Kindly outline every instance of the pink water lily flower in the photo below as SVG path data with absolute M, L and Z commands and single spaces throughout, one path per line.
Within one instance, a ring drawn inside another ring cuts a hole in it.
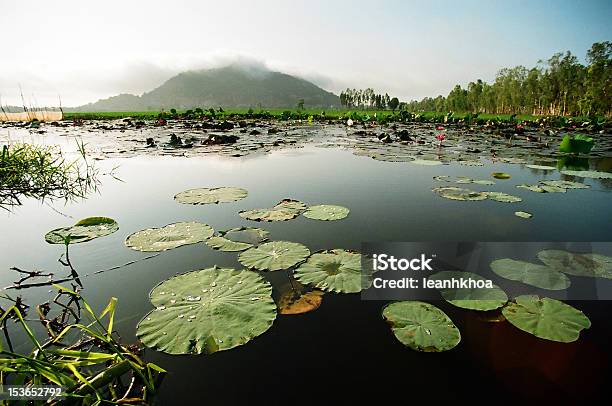
M 441 143 L 445 138 L 446 137 L 444 133 L 440 133 L 436 135 L 436 139 L 440 141 Z
M 443 126 L 437 126 L 436 129 L 437 131 L 441 131 L 445 129 Z

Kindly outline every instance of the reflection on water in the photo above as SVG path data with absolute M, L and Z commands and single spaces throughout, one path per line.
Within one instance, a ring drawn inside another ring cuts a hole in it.
M 124 247 L 124 239 L 135 231 L 179 221 L 202 221 L 218 230 L 256 225 L 270 231 L 270 239 L 294 241 L 307 245 L 311 251 L 334 248 L 357 249 L 366 241 L 606 241 L 611 236 L 610 180 L 583 179 L 590 189 L 553 193 L 534 193 L 514 186 L 521 183 L 533 184 L 546 179 L 562 179 L 557 171 L 526 170 L 523 166 L 498 163 L 473 168 L 459 165 L 420 166 L 404 163 L 382 162 L 336 149 L 309 147 L 248 158 L 205 157 L 201 158 L 146 157 L 99 161 L 102 171 L 120 164 L 115 172 L 122 182 L 107 177 L 96 195 L 81 203 L 55 204 L 54 209 L 32 200 L 10 213 L 0 213 L 0 285 L 8 286 L 17 278 L 8 270 L 10 266 L 59 272 L 64 267 L 57 262 L 64 248 L 44 242 L 45 232 L 89 216 L 107 216 L 117 220 L 121 229 L 113 235 L 70 247 L 70 262 L 81 276 L 148 256 Z M 612 333 L 607 312 L 610 304 L 582 302 L 574 305 L 590 316 L 594 327 L 584 332 L 579 342 L 571 344 L 546 343 L 529 336 L 504 323 L 484 323 L 476 314 L 439 303 L 462 331 L 463 341 L 457 349 L 445 354 L 420 354 L 408 350 L 396 342 L 379 314 L 384 302 L 361 302 L 359 295 L 325 294 L 320 309 L 300 316 L 279 316 L 269 332 L 240 348 L 207 356 L 173 357 L 149 351 L 146 357 L 171 371 L 163 387 L 161 404 L 202 402 L 227 405 L 254 399 L 284 399 L 321 393 L 327 399 L 359 400 L 361 391 L 406 387 L 407 381 L 417 390 L 429 393 L 433 402 L 458 396 L 472 397 L 475 390 L 500 394 L 509 391 L 508 400 L 525 396 L 535 399 L 545 392 L 554 399 L 592 398 L 601 388 L 606 365 L 600 360 L 608 355 Z M 236 254 L 214 251 L 202 243 L 175 249 L 141 262 L 81 279 L 84 296 L 100 309 L 112 295 L 118 297 L 117 329 L 126 342 L 135 341 L 135 324 L 151 307 L 147 296 L 152 286 L 177 273 L 213 266 L 239 267 Z M 350 208 L 350 217 L 338 222 L 321 222 L 303 218 L 277 223 L 253 223 L 237 216 L 240 210 L 271 206 L 286 197 L 311 204 L 336 204 Z M 511 174 L 510 180 L 495 180 L 495 186 L 468 185 L 472 189 L 499 191 L 522 197 L 520 204 L 489 201 L 465 202 L 443 199 L 432 192 L 434 175 L 448 175 L 490 180 L 493 171 Z M 171 197 L 182 190 L 205 186 L 238 186 L 249 190 L 248 198 L 233 203 L 198 206 L 178 205 Z M 49 287 L 23 292 L 32 304 L 50 299 Z M 265 274 L 275 287 L 288 283 L 285 272 Z M 526 220 L 513 215 L 516 210 L 530 211 L 534 218 Z M 591 162 L 600 170 L 610 165 L 609 159 Z M 586 379 L 582 371 L 588 370 L 593 378 Z

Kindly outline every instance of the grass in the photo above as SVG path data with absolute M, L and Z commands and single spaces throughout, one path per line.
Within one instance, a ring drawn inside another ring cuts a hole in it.
M 81 154 L 81 159 L 70 162 L 65 159 L 58 147 L 41 146 L 23 143 L 2 146 L 2 151 L 0 155 L 0 207 L 5 208 L 12 205 L 20 205 L 22 197 L 33 197 L 42 200 L 46 198 L 62 198 L 68 200 L 83 197 L 97 186 L 96 171 L 87 161 L 84 146 L 81 142 L 78 146 Z
M 6 310 L 0 309 L 0 325 L 4 333 L 4 340 L 0 342 L 0 385 L 24 385 L 28 386 L 51 385 L 61 386 L 64 390 L 64 397 L 50 400 L 50 404 L 69 403 L 89 405 L 98 404 L 147 404 L 155 393 L 162 378 L 166 371 L 154 364 L 145 362 L 139 357 L 134 349 L 122 345 L 113 335 L 113 326 L 117 299 L 112 298 L 104 310 L 97 316 L 88 303 L 77 293 L 63 287 L 55 285 L 61 294 L 71 297 L 68 304 L 61 304 L 65 316 L 68 310 L 74 315 L 74 320 L 69 322 L 59 321 L 59 316 L 53 319 L 48 318 L 49 304 L 36 306 L 39 316 L 50 337 L 47 341 L 42 342 L 37 339 L 25 320 L 23 314 L 23 306 L 13 305 Z M 35 348 L 28 354 L 14 353 L 8 332 L 8 322 L 11 318 L 21 327 Z

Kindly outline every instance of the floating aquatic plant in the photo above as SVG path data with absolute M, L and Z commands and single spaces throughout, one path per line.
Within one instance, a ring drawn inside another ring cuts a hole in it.
M 214 232 L 213 228 L 206 224 L 197 222 L 179 222 L 170 224 L 160 228 L 151 228 L 139 231 L 128 236 L 125 243 L 127 247 L 131 248 L 138 251 L 151 252 L 163 251 L 176 248 L 182 246 L 202 242 L 212 236 Z
M 197 205 L 206 204 L 213 204 L 237 201 L 245 198 L 248 194 L 247 190 L 235 187 L 214 187 L 212 188 L 200 188 L 192 189 L 181 192 L 174 196 L 175 200 L 180 203 Z
M 284 241 L 272 241 L 249 249 L 241 253 L 238 259 L 241 264 L 248 268 L 253 268 L 259 270 L 274 271 L 288 269 L 305 260 L 310 254 L 310 250 L 305 246 L 299 243 Z
M 566 170 L 562 170 L 560 174 L 571 176 L 587 178 L 600 179 L 612 179 L 612 173 L 606 172 L 594 171 Z
M 566 343 L 575 341 L 579 338 L 580 330 L 587 329 L 592 325 L 590 321 L 582 312 L 567 304 L 557 300 L 549 298 L 540 298 L 534 295 L 525 295 L 517 297 L 501 310 L 504 316 L 512 325 L 539 338 L 554 341 Z
M 242 211 L 238 214 L 243 218 L 255 221 L 285 221 L 290 220 L 298 216 L 306 210 L 307 206 L 303 203 L 299 201 L 291 199 L 284 199 L 270 209 L 257 209 Z
M 360 292 L 362 288 L 367 288 L 371 282 L 370 280 L 361 280 L 367 277 L 362 274 L 361 259 L 361 255 L 356 252 L 340 249 L 334 249 L 317 252 L 311 255 L 306 262 L 299 266 L 295 271 L 295 278 L 303 284 L 307 284 L 322 290 L 341 293 L 353 293 Z
M 495 172 L 491 173 L 491 176 L 497 179 L 503 180 L 508 179 L 512 178 L 511 177 L 509 174 L 501 172 Z
M 326 221 L 339 220 L 343 219 L 347 217 L 349 213 L 349 209 L 345 207 L 336 205 L 317 205 L 313 206 L 310 206 L 304 211 L 303 216 L 310 219 L 321 220 Z
M 490 266 L 494 273 L 506 279 L 517 281 L 533 286 L 544 289 L 553 290 L 562 290 L 570 287 L 570 281 L 568 277 L 562 273 L 550 267 L 533 263 L 506 258 L 493 261 Z
M 455 306 L 466 309 L 484 311 L 493 310 L 502 307 L 508 300 L 506 293 L 496 285 L 491 288 L 457 288 L 439 289 L 443 298 Z M 433 280 L 468 279 L 472 279 L 478 281 L 484 281 L 485 279 L 479 275 L 470 272 L 448 271 L 442 271 L 429 276 L 428 279 Z
M 74 225 L 69 227 L 60 228 L 49 231 L 45 236 L 45 240 L 51 244 L 72 244 L 86 242 L 101 237 L 109 235 L 115 232 L 119 229 L 118 223 L 113 219 L 106 217 L 90 217 L 81 220 Z
M 180 274 L 165 280 L 152 290 L 149 296 L 152 303 L 156 308 L 147 314 L 138 324 L 136 334 L 145 346 L 170 354 L 210 354 L 218 351 L 227 350 L 244 344 L 268 330 L 276 319 L 276 306 L 271 296 L 272 288 L 270 284 L 255 272 L 215 267 Z
M 533 216 L 531 213 L 523 211 L 517 211 L 513 213 L 515 214 L 515 216 L 526 219 L 529 219 L 533 217 Z
M 324 292 L 316 290 L 305 292 L 290 289 L 284 292 L 279 299 L 278 308 L 279 314 L 286 315 L 291 315 L 302 314 L 313 311 L 319 308 L 323 300 Z
M 452 321 L 443 311 L 428 303 L 417 301 L 403 301 L 389 304 L 383 309 L 383 316 L 390 325 L 395 337 L 403 344 L 416 351 L 429 352 L 439 352 L 451 350 L 460 342 L 461 336 L 459 331 Z
M 269 233 L 268 231 L 258 228 L 244 227 L 240 227 L 218 232 L 218 234 L 207 239 L 205 243 L 212 248 L 217 250 L 230 252 L 243 251 L 266 240 Z
M 583 254 L 560 250 L 542 250 L 537 255 L 539 260 L 548 266 L 560 272 L 571 275 L 590 277 L 598 277 L 612 279 L 612 257 L 608 257 L 601 255 L 587 253 Z

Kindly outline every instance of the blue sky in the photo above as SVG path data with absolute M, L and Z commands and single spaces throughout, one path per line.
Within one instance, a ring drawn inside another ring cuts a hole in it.
M 265 65 L 273 69 L 303 76 L 336 93 L 346 87 L 370 87 L 396 95 L 405 100 L 448 93 L 452 86 L 480 78 L 491 81 L 499 69 L 521 64 L 529 67 L 559 51 L 570 50 L 582 60 L 593 42 L 612 40 L 612 1 L 370 1 L 218 1 L 125 1 L 109 0 L 101 3 L 67 0 L 56 2 L 34 0 L 23 2 L 1 0 L 0 24 L 4 37 L 0 67 L 0 93 L 3 103 L 20 104 L 18 85 L 22 86 L 27 99 L 34 98 L 38 105 L 55 104 L 59 93 L 65 105 L 77 105 L 122 92 L 139 93 L 153 88 L 179 71 L 223 65 L 233 61 Z

